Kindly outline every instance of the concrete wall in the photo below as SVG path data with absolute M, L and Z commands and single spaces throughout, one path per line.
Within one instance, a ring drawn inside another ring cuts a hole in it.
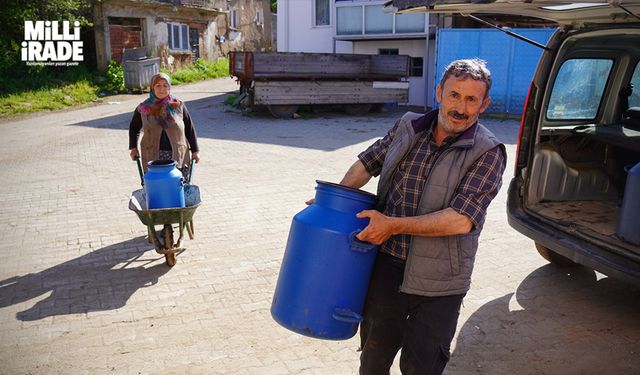
M 278 0 L 277 5 L 278 12 L 277 39 L 277 51 L 282 52 L 334 52 L 333 40 L 334 32 L 334 13 L 332 9 L 331 17 L 331 25 L 327 26 L 314 26 L 313 0 Z
M 126 18 L 135 18 L 141 20 L 143 45 L 149 57 L 160 57 L 162 65 L 170 70 L 191 63 L 192 55 L 190 51 L 169 50 L 167 23 L 172 22 L 188 25 L 190 29 L 197 29 L 199 36 L 198 42 L 200 58 L 212 60 L 225 55 L 232 50 L 273 51 L 272 34 L 272 19 L 269 0 L 221 0 L 213 4 L 219 10 L 196 8 L 179 5 L 175 7 L 169 3 L 149 1 L 145 2 L 126 0 L 104 0 L 94 3 L 94 14 L 97 64 L 100 69 L 105 69 L 112 55 L 109 33 L 109 17 Z M 238 10 L 239 18 L 239 28 L 229 29 L 229 10 L 234 8 Z M 262 20 L 256 20 L 256 13 L 259 9 L 262 14 Z
M 218 29 L 218 35 L 223 36 L 223 40 L 220 44 L 220 50 L 222 54 L 226 56 L 229 51 L 273 51 L 272 32 L 272 17 L 270 9 L 270 4 L 268 0 L 229 0 L 228 5 L 229 13 L 224 14 L 217 17 Z M 236 9 L 239 16 L 237 28 L 233 29 L 229 27 L 230 23 L 231 9 Z M 262 11 L 262 22 L 257 22 L 256 15 L 258 11 Z
M 99 69 L 105 69 L 112 55 L 109 33 L 109 17 L 128 18 L 136 18 L 141 20 L 143 39 L 143 45 L 146 49 L 148 57 L 161 57 L 161 64 L 170 69 L 191 63 L 191 53 L 187 51 L 177 51 L 169 50 L 167 46 L 168 38 L 167 23 L 172 22 L 184 24 L 199 31 L 199 49 L 200 57 L 205 59 L 214 60 L 220 55 L 216 40 L 216 15 L 220 13 L 208 10 L 180 6 L 175 9 L 169 4 L 156 2 L 152 3 L 143 3 L 124 0 L 111 0 L 94 3 L 94 13 L 97 61 Z

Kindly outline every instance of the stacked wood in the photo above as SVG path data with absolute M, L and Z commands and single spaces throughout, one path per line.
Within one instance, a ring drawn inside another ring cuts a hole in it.
M 311 53 L 247 52 L 237 51 L 230 54 L 230 74 L 237 77 L 241 80 L 323 80 L 399 80 L 408 76 L 410 60 L 407 55 L 369 55 L 347 54 Z

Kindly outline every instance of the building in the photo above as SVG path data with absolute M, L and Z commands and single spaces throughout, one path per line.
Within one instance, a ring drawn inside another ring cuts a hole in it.
M 160 57 L 162 66 L 170 70 L 190 64 L 198 58 L 213 60 L 226 55 L 228 51 L 249 48 L 253 50 L 268 50 L 272 49 L 271 34 L 271 20 L 268 0 L 104 0 L 94 2 L 93 11 L 97 67 L 104 70 L 111 59 L 121 63 L 124 49 L 145 48 L 147 57 Z
M 431 16 L 423 13 L 409 14 L 401 14 L 385 13 L 383 9 L 385 1 L 373 0 L 278 0 L 277 50 L 281 52 L 315 52 L 369 54 L 396 54 L 407 55 L 411 57 L 409 100 L 408 104 L 426 107 L 433 101 L 433 74 L 425 74 L 433 70 L 434 58 L 436 21 L 442 23 L 443 18 Z

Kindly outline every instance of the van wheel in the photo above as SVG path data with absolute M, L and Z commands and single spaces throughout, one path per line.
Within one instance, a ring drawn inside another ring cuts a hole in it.
M 577 264 L 569 259 L 557 253 L 538 243 L 535 243 L 535 247 L 541 256 L 552 264 L 561 267 L 569 267 L 574 266 Z

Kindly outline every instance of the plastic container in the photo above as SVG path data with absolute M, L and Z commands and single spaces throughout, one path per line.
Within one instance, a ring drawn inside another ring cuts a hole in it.
M 617 235 L 624 240 L 633 244 L 640 245 L 640 162 L 634 166 L 628 166 L 624 169 L 627 171 L 627 178 L 617 231 Z
M 176 167 L 176 162 L 171 160 L 155 160 L 147 163 L 148 167 L 148 171 L 144 174 L 144 189 L 146 197 L 147 209 L 173 208 L 185 208 L 184 186 L 184 182 L 182 174 Z
M 334 340 L 348 339 L 354 336 L 358 328 L 378 246 L 357 240 L 356 234 L 367 226 L 369 219 L 360 219 L 355 216 L 360 211 L 375 208 L 375 195 L 359 190 L 317 180 L 315 202 L 297 214 L 293 219 L 271 308 L 271 314 L 276 321 L 287 329 L 309 337 Z

